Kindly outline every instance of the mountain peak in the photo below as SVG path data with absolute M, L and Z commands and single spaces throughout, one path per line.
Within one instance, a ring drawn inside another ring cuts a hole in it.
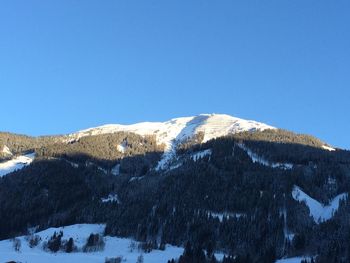
M 240 132 L 249 131 L 260 131 L 268 129 L 274 129 L 276 128 L 266 124 L 250 120 L 246 120 L 224 114 L 200 114 L 195 116 L 174 118 L 164 122 L 142 122 L 130 125 L 114 124 L 109 124 L 87 129 L 68 135 L 68 140 L 76 140 L 85 136 L 122 132 L 132 132 L 143 136 L 148 135 L 156 135 L 158 143 L 160 144 L 164 143 L 166 147 L 170 147 L 174 141 L 181 141 L 192 137 L 200 132 L 204 134 L 203 142 L 219 137 Z
M 176 146 L 180 143 L 200 133 L 204 135 L 202 142 L 205 142 L 215 138 L 246 131 L 260 131 L 268 129 L 275 129 L 275 128 L 266 124 L 250 120 L 246 120 L 224 114 L 200 114 L 195 116 L 174 118 L 168 121 L 162 122 L 144 122 L 128 125 L 114 124 L 110 124 L 84 130 L 68 135 L 66 139 L 67 142 L 74 141 L 86 136 L 96 135 L 120 132 L 130 132 L 138 134 L 142 136 L 149 135 L 155 135 L 158 144 L 165 144 L 165 151 L 164 156 L 158 166 L 158 168 L 163 168 L 175 154 Z

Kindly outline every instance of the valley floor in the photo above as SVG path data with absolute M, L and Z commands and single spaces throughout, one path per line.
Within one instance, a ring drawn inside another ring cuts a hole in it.
M 105 236 L 105 247 L 103 251 L 86 253 L 82 252 L 74 252 L 70 253 L 60 252 L 55 253 L 44 251 L 42 248 L 43 241 L 47 240 L 56 230 L 57 234 L 61 230 L 64 232 L 63 239 L 67 239 L 72 236 L 79 249 L 85 242 L 91 231 L 97 233 L 101 231 L 103 225 L 91 225 L 83 224 L 59 228 L 53 228 L 37 233 L 42 239 L 38 246 L 34 248 L 29 247 L 28 242 L 24 236 L 18 238 L 21 242 L 21 249 L 17 252 L 15 251 L 13 245 L 13 240 L 6 240 L 0 241 L 0 258 L 2 262 L 12 261 L 26 263 L 64 263 L 73 262 L 78 263 L 82 262 L 87 263 L 104 263 L 106 258 L 113 258 L 121 256 L 123 258 L 123 262 L 130 262 L 135 263 L 138 257 L 142 254 L 144 259 L 144 263 L 152 263 L 165 262 L 172 258 L 178 258 L 183 252 L 183 248 L 168 245 L 164 251 L 158 250 L 154 250 L 149 253 L 143 253 L 136 248 L 132 249 L 131 250 L 130 245 L 133 241 L 132 239 Z

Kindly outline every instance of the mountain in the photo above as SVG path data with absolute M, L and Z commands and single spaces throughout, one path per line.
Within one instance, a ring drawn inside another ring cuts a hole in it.
M 200 142 L 203 143 L 215 138 L 221 137 L 240 132 L 249 131 L 262 131 L 268 129 L 276 129 L 273 127 L 262 123 L 233 117 L 228 115 L 220 114 L 201 114 L 201 115 L 190 117 L 177 118 L 164 122 L 146 122 L 129 125 L 122 125 L 116 124 L 108 125 L 92 128 L 74 133 L 69 135 L 66 141 L 70 142 L 78 140 L 82 137 L 120 132 L 133 133 L 143 136 L 148 135 L 154 135 L 158 144 L 163 144 L 165 153 L 157 168 L 164 168 L 174 155 L 177 146 L 185 141 L 198 136 L 202 137 Z
M 349 220 L 350 204 L 348 200 L 350 189 L 350 151 L 334 148 L 313 136 L 294 133 L 258 122 L 245 120 L 222 114 L 203 114 L 193 117 L 176 118 L 165 122 L 147 122 L 130 125 L 111 124 L 88 129 L 67 135 L 34 137 L 9 133 L 0 133 L 0 177 L 0 239 L 24 235 L 31 229 L 42 231 L 48 228 L 79 224 L 104 224 L 106 237 L 137 239 L 145 251 L 164 248 L 166 244 L 185 247 L 184 254 L 179 258 L 179 262 L 209 262 L 213 251 L 226 255 L 222 262 L 271 262 L 288 257 L 302 259 L 306 256 L 313 256 L 317 262 L 329 262 L 334 259 L 344 263 L 350 258 L 350 229 Z M 43 243 L 39 242 L 40 251 L 47 253 Z M 63 242 L 57 249 L 65 251 Z M 174 255 L 175 259 L 181 255 Z

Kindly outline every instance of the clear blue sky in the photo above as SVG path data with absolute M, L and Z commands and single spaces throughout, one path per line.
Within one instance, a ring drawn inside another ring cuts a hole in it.
M 350 149 L 350 0 L 324 1 L 320 0 L 218 1 L 201 0 L 167 1 L 118 1 L 73 1 L 25 1 L 9 0 L 0 2 L 0 130 L 36 135 L 65 133 L 107 123 L 132 123 L 142 121 L 163 121 L 174 117 L 195 115 L 201 113 L 225 113 L 243 118 L 252 119 L 297 132 L 313 134 L 334 145 Z

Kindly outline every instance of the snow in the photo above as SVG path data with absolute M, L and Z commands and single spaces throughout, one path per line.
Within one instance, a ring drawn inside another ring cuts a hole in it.
M 33 161 L 35 157 L 35 153 L 31 153 L 29 154 L 18 156 L 10 160 L 0 163 L 0 177 L 15 171 L 18 170 L 19 170 L 28 165 Z
M 274 127 L 261 123 L 249 120 L 242 119 L 223 114 L 201 114 L 196 116 L 176 118 L 165 122 L 145 122 L 129 125 L 111 124 L 88 129 L 77 132 L 66 136 L 65 141 L 68 142 L 77 140 L 82 137 L 92 135 L 121 132 L 132 132 L 142 136 L 149 135 L 155 135 L 158 144 L 161 145 L 161 144 L 165 145 L 164 154 L 157 166 L 157 170 L 166 168 L 176 153 L 176 146 L 182 142 L 200 133 L 205 134 L 202 143 L 218 137 L 245 131 L 255 131 L 269 129 L 275 129 Z
M 266 166 L 274 168 L 280 168 L 286 170 L 291 169 L 293 168 L 293 164 L 289 163 L 277 163 L 271 162 L 265 159 L 264 157 L 260 156 L 247 147 L 243 144 L 236 144 L 247 153 L 251 159 L 253 163 L 258 163 L 263 165 Z
M 78 168 L 79 166 L 79 164 L 74 162 L 69 161 L 63 158 L 60 159 L 63 160 L 69 164 L 74 168 Z
M 108 197 L 104 198 L 101 198 L 101 200 L 103 203 L 112 202 L 112 203 L 115 202 L 119 204 L 121 203 L 119 198 L 117 194 L 109 194 Z
M 182 166 L 182 163 L 178 163 L 171 165 L 169 168 L 169 170 L 173 170 L 178 168 Z
M 6 240 L 0 241 L 0 254 L 1 262 L 5 262 L 13 260 L 29 263 L 69 263 L 67 262 L 101 263 L 105 262 L 106 257 L 110 258 L 120 256 L 124 258 L 123 262 L 129 263 L 127 262 L 135 263 L 138 257 L 141 253 L 137 248 L 138 242 L 128 238 L 121 238 L 108 236 L 104 237 L 105 243 L 105 247 L 103 251 L 87 253 L 81 252 L 81 249 L 86 242 L 88 237 L 91 233 L 95 233 L 103 234 L 105 227 L 103 224 L 79 224 L 70 226 L 55 228 L 50 228 L 35 234 L 40 236 L 42 240 L 37 247 L 30 248 L 24 236 L 18 237 L 21 241 L 21 248 L 19 252 L 16 252 L 13 248 L 13 244 L 11 240 Z M 74 244 L 78 247 L 78 252 L 68 253 L 61 252 L 55 253 L 44 251 L 42 248 L 43 241 L 47 241 L 52 236 L 55 231 L 58 232 L 63 231 L 63 240 L 68 240 L 71 236 L 74 240 Z M 165 262 L 169 259 L 174 258 L 178 258 L 183 252 L 183 248 L 167 245 L 165 251 L 153 250 L 149 253 L 143 254 L 145 263 L 152 263 Z M 136 248 L 131 250 L 130 246 L 131 242 L 135 242 Z
M 120 174 L 120 164 L 116 164 L 111 170 L 111 173 L 116 176 Z
M 108 171 L 104 168 L 99 166 L 97 167 L 99 171 L 103 172 L 104 174 L 108 174 Z
M 218 218 L 220 222 L 224 222 L 223 221 L 224 218 L 228 219 L 232 217 L 238 218 L 246 216 L 246 214 L 242 213 L 225 212 L 221 213 L 210 211 L 208 211 L 208 216 L 211 216 L 215 218 Z
M 294 258 L 290 258 L 280 259 L 275 262 L 276 263 L 300 263 L 301 261 L 301 260 L 305 259 L 309 259 L 309 257 L 292 257 Z
M 140 176 L 138 177 L 131 177 L 128 182 L 130 183 L 130 182 L 142 180 L 145 176 Z
M 122 153 L 125 153 L 127 147 L 127 143 L 128 142 L 124 141 L 122 143 L 117 146 L 117 150 Z
M 295 235 L 295 234 L 290 232 L 287 226 L 287 211 L 285 207 L 284 207 L 282 211 L 280 211 L 280 216 L 283 216 L 283 223 L 284 221 L 283 231 L 285 239 L 290 240 L 288 241 L 292 241 Z
M 11 156 L 13 155 L 9 148 L 5 145 L 3 147 L 2 153 L 6 155 Z
M 212 152 L 211 149 L 205 149 L 207 150 L 200 151 L 195 153 L 191 155 L 191 157 L 195 162 L 201 159 L 206 156 L 210 156 Z
M 322 148 L 325 150 L 332 151 L 336 151 L 336 149 L 332 147 L 326 145 L 322 145 Z
M 324 205 L 319 202 L 311 197 L 301 190 L 298 186 L 294 186 L 294 188 L 292 192 L 292 196 L 295 200 L 300 202 L 304 201 L 305 203 L 308 207 L 310 211 L 310 214 L 313 218 L 316 223 L 324 221 L 329 220 L 338 209 L 339 205 L 339 201 L 346 198 L 347 194 L 345 193 L 337 195 L 336 197 L 331 200 L 329 205 Z

